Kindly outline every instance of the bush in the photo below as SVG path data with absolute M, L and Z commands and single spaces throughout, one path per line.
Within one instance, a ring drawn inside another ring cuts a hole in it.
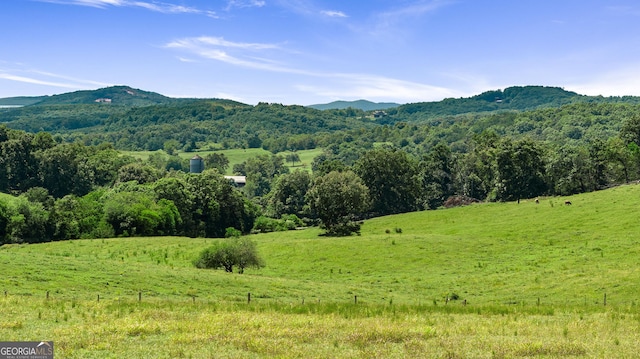
M 197 268 L 218 269 L 222 268 L 227 272 L 232 273 L 234 265 L 238 267 L 238 273 L 242 274 L 245 268 L 254 268 L 258 269 L 265 266 L 264 262 L 258 254 L 255 242 L 247 238 L 240 238 L 236 237 L 230 239 L 222 240 L 215 242 L 214 245 L 202 251 L 199 256 L 193 263 Z
M 281 231 L 293 230 L 299 227 L 304 226 L 304 222 L 299 218 L 295 215 L 291 214 L 292 215 L 283 215 L 281 219 L 275 219 L 264 216 L 261 216 L 257 218 L 254 224 L 253 231 L 263 233 Z

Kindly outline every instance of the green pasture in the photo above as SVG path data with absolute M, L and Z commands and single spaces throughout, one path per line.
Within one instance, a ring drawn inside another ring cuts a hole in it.
M 83 240 L 0 247 L 0 336 L 6 340 L 54 340 L 60 358 L 154 357 L 159 358 L 333 357 L 360 358 L 426 357 L 433 358 L 494 358 L 635 357 L 640 345 L 640 268 L 638 264 L 640 223 L 638 219 L 640 185 L 631 185 L 563 198 L 542 198 L 537 202 L 477 204 L 459 208 L 403 214 L 366 220 L 359 237 L 325 237 L 317 228 L 252 236 L 268 266 L 259 270 L 248 270 L 242 275 L 194 268 L 191 261 L 215 239 L 166 237 Z
M 180 158 L 189 159 L 197 154 L 204 158 L 209 154 L 214 153 L 220 153 L 225 155 L 229 161 L 229 167 L 226 174 L 231 175 L 233 166 L 241 163 L 252 157 L 260 155 L 269 155 L 272 153 L 261 148 L 252 148 L 248 149 L 209 150 L 190 152 L 178 152 Z M 303 169 L 311 172 L 311 164 L 314 158 L 322 153 L 322 149 L 313 149 L 311 150 L 302 150 L 294 152 L 300 157 L 300 162 L 291 163 L 285 161 L 285 165 L 292 170 Z M 167 155 L 163 150 L 157 151 L 121 151 L 122 154 L 128 155 L 140 160 L 145 161 L 153 154 L 158 152 Z M 288 151 L 277 154 L 285 157 L 293 152 Z

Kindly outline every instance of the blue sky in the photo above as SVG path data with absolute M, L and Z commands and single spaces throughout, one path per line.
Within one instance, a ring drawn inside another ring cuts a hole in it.
M 0 97 L 45 95 L 117 85 L 126 85 L 175 97 L 227 98 L 250 104 L 261 102 L 308 105 L 333 101 L 365 99 L 378 102 L 407 102 L 436 101 L 449 97 L 464 97 L 516 85 L 558 86 L 587 95 L 640 95 L 640 3 L 636 0 L 370 0 L 362 1 L 306 0 L 2 0 L 0 4 Z

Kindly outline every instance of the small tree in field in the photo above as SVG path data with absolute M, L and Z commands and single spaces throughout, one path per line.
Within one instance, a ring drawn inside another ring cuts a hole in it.
M 228 239 L 215 242 L 213 246 L 207 248 L 201 252 L 198 258 L 194 261 L 194 265 L 199 268 L 218 269 L 223 269 L 227 272 L 232 273 L 234 265 L 238 267 L 238 273 L 242 274 L 245 268 L 254 268 L 258 269 L 265 266 L 264 262 L 257 252 L 256 243 L 247 238 L 232 237 Z

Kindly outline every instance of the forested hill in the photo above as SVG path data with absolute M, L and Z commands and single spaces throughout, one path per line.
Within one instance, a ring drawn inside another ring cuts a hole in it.
M 441 116 L 451 116 L 469 113 L 481 113 L 510 110 L 523 111 L 541 108 L 558 107 L 567 104 L 584 101 L 595 100 L 595 98 L 578 94 L 556 87 L 527 86 L 523 87 L 510 87 L 503 90 L 488 91 L 470 98 L 450 98 L 435 102 L 424 102 L 407 104 L 390 111 L 390 115 L 396 115 L 406 120 L 418 121 Z
M 121 105 L 136 106 L 140 106 L 171 103 L 177 100 L 153 92 L 149 92 L 125 86 L 114 86 L 95 90 L 87 90 L 49 96 L 34 105 L 81 104 L 92 104 L 97 103 Z
M 308 106 L 308 107 L 320 110 L 339 109 L 344 109 L 351 108 L 366 111 L 383 110 L 400 106 L 400 104 L 396 103 L 377 103 L 365 100 L 358 100 L 356 101 L 335 101 L 330 103 L 324 104 L 320 104 L 312 105 Z
M 34 132 L 47 131 L 66 141 L 81 141 L 87 144 L 112 143 L 117 149 L 138 150 L 164 149 L 169 141 L 172 148 L 191 150 L 210 146 L 228 148 L 260 147 L 275 152 L 317 148 L 337 144 L 343 147 L 362 147 L 383 141 L 418 154 L 440 142 L 451 145 L 456 151 L 466 151 L 468 138 L 487 130 L 509 137 L 528 137 L 557 144 L 568 141 L 588 141 L 595 138 L 607 138 L 619 131 L 623 121 L 640 116 L 640 97 L 594 97 L 581 95 L 555 87 L 529 86 L 490 91 L 472 97 L 403 105 L 378 112 L 361 110 L 351 107 L 345 109 L 319 110 L 303 106 L 262 103 L 250 105 L 229 100 L 211 99 L 176 99 L 124 86 L 118 86 L 92 91 L 81 91 L 47 97 L 38 103 L 18 108 L 0 108 L 0 122 L 10 128 Z

